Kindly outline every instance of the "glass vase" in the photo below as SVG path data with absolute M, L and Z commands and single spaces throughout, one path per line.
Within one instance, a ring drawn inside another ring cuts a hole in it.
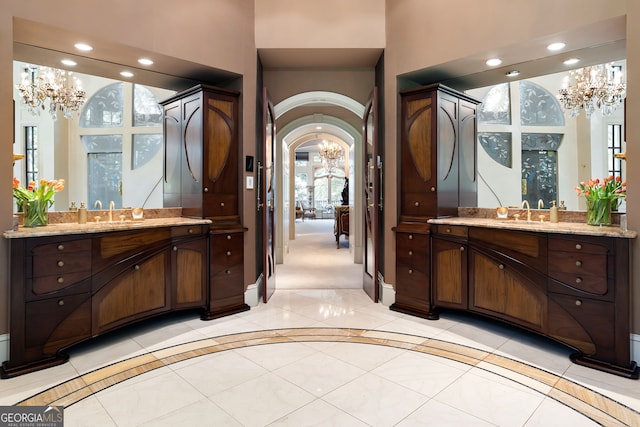
M 24 227 L 29 227 L 46 226 L 48 223 L 48 201 L 44 200 L 37 199 L 33 200 L 29 200 L 23 203 L 23 223 Z
M 590 225 L 600 226 L 601 225 L 611 225 L 611 208 L 612 204 L 610 199 L 587 199 L 587 223 Z

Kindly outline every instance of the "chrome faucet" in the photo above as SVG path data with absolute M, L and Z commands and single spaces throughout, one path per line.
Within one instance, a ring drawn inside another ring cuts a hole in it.
M 543 209 L 544 207 L 544 201 L 541 199 L 539 199 L 538 202 L 538 209 Z
M 109 222 L 112 222 L 113 220 L 113 209 L 115 208 L 115 204 L 114 201 L 110 201 L 109 206 Z
M 525 199 L 522 203 L 521 207 L 524 208 L 526 204 L 527 212 L 527 222 L 531 222 L 531 215 L 529 202 L 526 200 Z
M 103 208 L 102 202 L 100 200 L 96 200 L 94 204 L 94 209 L 96 209 L 98 205 L 100 206 L 100 210 L 104 209 Z

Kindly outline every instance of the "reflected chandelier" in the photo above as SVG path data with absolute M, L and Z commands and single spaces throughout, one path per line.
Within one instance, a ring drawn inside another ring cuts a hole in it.
M 338 163 L 342 158 L 343 150 L 337 143 L 324 141 L 319 145 L 319 153 L 324 167 L 329 173 L 333 172 L 336 167 Z
M 56 120 L 58 111 L 62 112 L 65 118 L 70 119 L 74 112 L 78 112 L 86 100 L 86 92 L 82 90 L 80 81 L 76 77 L 65 71 L 57 69 L 46 67 L 27 66 L 23 74 L 21 83 L 16 86 L 24 102 L 32 114 L 39 114 L 40 110 L 45 110 L 48 104 L 49 112 L 54 120 Z
M 584 109 L 586 117 L 590 118 L 591 114 L 599 108 L 604 116 L 611 114 L 624 99 L 626 95 L 626 86 L 622 81 L 622 75 L 621 68 L 615 67 L 610 64 L 600 64 L 602 65 L 591 66 L 576 70 L 572 70 L 559 91 L 559 100 L 564 110 L 569 112 L 571 118 L 579 115 L 580 109 Z

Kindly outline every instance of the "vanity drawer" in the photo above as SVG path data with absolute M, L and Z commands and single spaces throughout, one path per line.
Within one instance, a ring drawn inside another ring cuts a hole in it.
M 454 225 L 435 225 L 434 229 L 434 233 L 444 236 L 452 236 L 464 238 L 466 239 L 468 236 L 468 227 L 464 226 Z
M 559 252 L 555 251 L 549 255 L 548 273 L 550 277 L 580 291 L 602 296 L 606 294 L 608 290 L 607 255 L 569 252 Z
M 177 226 L 171 228 L 171 237 L 178 237 L 194 235 L 198 235 L 203 233 L 203 225 L 189 225 L 187 226 Z
M 56 242 L 34 246 L 32 250 L 32 253 L 34 257 L 53 254 L 65 254 L 79 252 L 89 252 L 91 249 L 91 239 L 84 239 L 80 240 L 73 240 Z
M 88 292 L 90 288 L 90 271 L 82 271 L 78 272 L 73 272 L 62 274 L 37 277 L 32 279 L 31 289 L 32 295 L 27 295 L 27 300 L 33 300 L 40 296 L 48 295 L 54 292 L 58 292 L 56 295 L 68 294 L 71 290 L 60 292 L 68 288 L 73 288 L 72 292 Z M 81 284 L 82 281 L 86 281 L 86 283 Z
M 64 253 L 49 255 L 37 256 L 33 257 L 33 271 L 32 275 L 34 278 L 52 275 L 62 275 L 75 272 L 83 272 L 88 275 L 91 270 L 91 261 L 90 252 L 88 251 L 85 253 Z

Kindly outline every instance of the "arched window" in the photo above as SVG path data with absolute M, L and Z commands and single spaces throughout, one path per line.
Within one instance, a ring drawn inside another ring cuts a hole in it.
M 120 82 L 106 85 L 100 89 L 87 101 L 80 114 L 80 140 L 87 154 L 87 181 L 89 208 L 93 208 L 96 200 L 100 200 L 104 205 L 113 201 L 117 209 L 126 206 L 143 206 L 151 194 L 136 186 L 136 182 L 156 182 L 162 173 L 161 168 L 144 172 L 144 166 L 157 156 L 162 146 L 162 110 L 156 97 L 151 90 L 143 86 Z M 127 198 L 123 203 L 123 187 L 129 187 L 131 191 L 126 191 Z M 139 179 L 141 174 L 148 175 L 143 179 Z

